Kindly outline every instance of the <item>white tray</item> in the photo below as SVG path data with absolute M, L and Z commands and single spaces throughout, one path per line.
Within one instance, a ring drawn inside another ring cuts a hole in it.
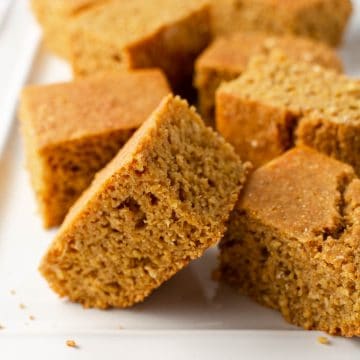
M 0 360 L 31 358 L 42 359 L 94 359 L 105 358 L 146 359 L 242 359 L 356 359 L 360 359 L 360 339 L 329 338 L 332 345 L 321 345 L 317 342 L 318 332 L 306 332 L 285 323 L 279 313 L 262 307 L 237 294 L 231 289 L 211 281 L 211 271 L 216 267 L 216 250 L 212 249 L 202 258 L 192 264 L 159 289 L 142 304 L 128 310 L 113 310 L 109 311 L 85 310 L 80 306 L 59 299 L 48 287 L 37 271 L 39 261 L 55 232 L 45 232 L 36 213 L 35 202 L 24 167 L 23 151 L 16 125 L 10 134 L 6 148 L 0 162 L 0 324 L 5 328 L 0 331 Z M 66 64 L 40 50 L 33 67 L 29 83 L 45 83 L 70 79 L 70 72 Z M 360 77 L 360 12 L 358 8 L 356 19 L 352 23 L 344 48 L 341 52 L 348 74 Z M 74 339 L 79 345 L 78 349 L 66 347 L 66 339 Z

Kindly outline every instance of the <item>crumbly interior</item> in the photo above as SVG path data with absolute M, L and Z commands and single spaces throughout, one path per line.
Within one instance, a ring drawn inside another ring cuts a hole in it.
M 244 181 L 244 168 L 230 145 L 210 129 L 205 127 L 198 115 L 178 98 L 167 97 L 153 115 L 136 133 L 109 165 L 100 172 L 91 186 L 75 205 L 65 221 L 58 235 L 42 262 L 41 271 L 56 292 L 88 307 L 127 307 L 141 301 L 161 284 L 219 240 L 225 231 L 225 223 L 237 199 L 241 185 Z
M 229 34 L 235 31 L 262 31 L 275 34 L 291 34 L 305 36 L 321 41 L 325 42 L 333 46 L 339 45 L 341 41 L 343 32 L 351 13 L 352 9 L 351 2 L 347 0 L 302 0 L 298 1 L 288 0 L 244 0 L 240 1 L 236 0 L 212 0 L 212 15 L 215 33 L 219 35 Z
M 220 266 L 218 274 L 221 280 L 226 281 L 264 305 L 280 310 L 287 321 L 308 329 L 322 330 L 334 335 L 353 336 L 360 336 L 360 256 L 359 251 L 360 235 L 360 180 L 355 177 L 351 169 L 324 156 L 307 151 L 299 154 L 296 149 L 293 154 L 286 155 L 256 171 L 252 174 L 240 200 L 230 218 L 228 229 L 221 244 Z
M 268 55 L 276 49 L 284 52 L 290 59 L 318 65 L 340 72 L 342 72 L 342 65 L 341 61 L 332 48 L 318 42 L 314 42 L 309 39 L 289 35 L 277 36 L 271 36 L 267 33 L 253 32 L 238 32 L 230 36 L 218 38 L 203 52 L 196 62 L 196 70 L 194 82 L 199 94 L 199 108 L 201 113 L 210 124 L 214 126 L 215 102 L 215 92 L 222 82 L 226 82 L 235 79 L 241 75 L 252 58 L 259 55 Z
M 31 168 L 32 175 L 38 179 L 39 186 L 36 192 L 38 197 L 38 201 L 42 215 L 44 227 L 48 228 L 60 225 L 65 217 L 70 208 L 81 194 L 91 183 L 95 173 L 101 169 L 112 159 L 131 136 L 136 129 L 115 131 L 73 141 L 66 142 L 42 149 L 35 154 L 39 159 L 31 159 L 29 165 L 39 160 L 42 165 L 42 171 L 40 177 L 35 168 Z
M 72 63 L 75 76 L 85 76 L 93 73 L 126 68 L 158 67 L 163 69 L 175 90 L 179 91 L 192 74 L 195 58 L 208 44 L 211 38 L 209 2 L 202 0 L 190 1 L 160 0 L 152 1 L 134 0 L 126 2 L 112 2 L 87 13 L 77 19 L 72 40 Z
M 95 173 L 106 165 L 116 154 L 133 133 L 134 129 L 114 131 L 98 136 L 92 136 L 88 138 L 82 138 L 75 141 L 70 141 L 43 148 L 39 148 L 36 142 L 37 135 L 34 128 L 29 121 L 23 121 L 21 125 L 24 140 L 26 148 L 26 163 L 30 173 L 31 182 L 36 195 L 38 204 L 44 227 L 49 228 L 60 225 L 65 217 L 69 209 L 85 189 L 90 185 Z
M 218 105 L 217 124 L 219 130 L 237 149 L 244 159 L 253 160 L 256 166 L 260 165 L 280 154 L 296 143 L 310 146 L 318 150 L 352 165 L 360 175 L 360 159 L 357 155 L 360 150 L 359 134 L 360 130 L 360 107 L 359 103 L 360 89 L 359 83 L 335 72 L 304 63 L 295 63 L 277 52 L 268 57 L 260 56 L 252 61 L 241 77 L 220 87 L 217 96 Z

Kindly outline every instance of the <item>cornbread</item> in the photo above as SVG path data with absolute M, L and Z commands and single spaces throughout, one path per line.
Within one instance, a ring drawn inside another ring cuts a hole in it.
M 199 97 L 199 109 L 201 114 L 210 124 L 214 124 L 215 94 L 216 90 L 222 82 L 233 80 L 241 75 L 252 57 L 258 55 L 267 55 L 276 48 L 283 51 L 287 56 L 295 61 L 304 61 L 313 64 L 317 64 L 341 72 L 343 65 L 333 49 L 323 44 L 306 39 L 289 35 L 281 36 L 271 36 L 265 33 L 249 33 L 239 32 L 226 37 L 219 38 L 212 43 L 199 57 L 196 62 L 195 69 L 195 87 L 197 88 Z
M 75 341 L 73 340 L 68 340 L 67 339 L 66 344 L 68 347 L 72 347 L 74 348 L 78 347 Z
M 295 63 L 277 52 L 267 57 L 261 56 L 253 60 L 239 78 L 220 87 L 217 93 L 216 120 L 218 130 L 236 149 L 243 159 L 252 161 L 255 166 L 259 166 L 279 155 L 295 144 L 307 145 L 353 166 L 356 172 L 360 175 L 360 83 L 330 70 L 326 70 L 318 66 L 304 63 Z
M 317 339 L 318 343 L 323 345 L 327 345 L 331 343 L 330 342 L 328 338 L 323 336 L 319 336 Z
M 77 18 L 74 24 L 75 29 L 72 38 L 72 63 L 75 76 L 84 76 L 99 72 L 129 68 L 159 67 L 165 72 L 177 93 L 191 80 L 195 58 L 208 44 L 211 38 L 210 7 L 207 0 L 133 0 L 131 1 L 114 1 L 86 12 Z
M 352 11 L 352 5 L 350 0 L 211 0 L 212 4 L 212 18 L 214 25 L 214 32 L 218 35 L 222 35 L 237 31 L 262 31 L 275 34 L 290 34 L 308 37 L 327 43 L 333 46 L 340 45 L 344 31 Z
M 229 214 L 233 208 L 245 176 L 243 166 L 231 146 L 204 124 L 194 110 L 178 97 L 168 96 L 116 156 L 96 177 L 93 183 L 72 208 L 53 243 L 44 258 L 40 269 L 52 288 L 59 294 L 88 307 L 127 307 L 144 300 L 150 293 L 191 261 L 201 256 L 205 249 L 214 244 L 222 237 Z
M 32 184 L 35 191 L 44 226 L 48 228 L 60 225 L 70 207 L 82 192 L 91 182 L 95 173 L 114 157 L 120 148 L 158 105 L 164 96 L 170 92 L 165 76 L 158 70 L 147 69 L 134 72 L 121 71 L 116 74 L 101 75 L 68 83 L 27 87 L 23 92 L 19 112 L 27 159 L 27 166 L 30 172 Z
M 42 27 L 45 43 L 48 48 L 58 55 L 65 58 L 69 58 L 69 40 L 73 19 L 77 16 L 93 7 L 106 2 L 108 0 L 73 0 L 69 1 L 59 0 L 31 0 L 32 9 L 38 21 Z
M 220 267 L 218 275 L 220 279 L 231 284 L 260 303 L 280 311 L 287 321 L 307 329 L 318 329 L 335 335 L 352 336 L 360 336 L 360 181 L 350 166 L 307 148 L 295 148 L 252 173 L 229 220 L 228 230 L 221 244 Z

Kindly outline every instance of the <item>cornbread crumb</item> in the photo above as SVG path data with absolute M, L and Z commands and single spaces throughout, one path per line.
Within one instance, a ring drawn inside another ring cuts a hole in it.
M 4 330 L 5 328 L 1 323 L 0 326 L 0 330 Z
M 199 101 L 199 109 L 201 114 L 209 123 L 213 125 L 215 104 L 215 92 L 222 82 L 229 81 L 237 78 L 243 73 L 251 58 L 257 55 L 267 55 L 276 49 L 283 51 L 289 58 L 295 61 L 303 61 L 312 64 L 316 64 L 340 72 L 342 71 L 342 65 L 341 61 L 333 49 L 323 44 L 304 38 L 289 35 L 279 36 L 270 36 L 269 34 L 256 32 L 252 33 L 239 32 L 227 37 L 221 37 L 214 41 L 199 57 L 196 62 L 195 69 L 195 76 L 194 85 L 198 89 Z
M 235 31 L 262 31 L 275 34 L 290 34 L 303 36 L 327 43 L 332 46 L 340 45 L 343 34 L 352 10 L 351 0 L 257 0 L 212 0 L 212 18 L 214 26 L 214 31 L 216 35 L 221 35 L 231 33 Z
M 26 309 L 26 308 L 25 304 L 21 303 L 19 305 L 20 310 L 21 309 Z
M 166 78 L 160 70 L 148 69 L 135 71 L 120 71 L 115 74 L 106 74 L 66 83 L 25 87 L 22 95 L 19 115 L 25 144 L 27 164 L 43 223 L 46 228 L 60 225 L 69 209 L 79 196 L 90 184 L 96 172 L 106 165 L 158 105 L 170 91 Z
M 330 344 L 330 342 L 328 338 L 323 336 L 319 336 L 317 339 L 318 343 L 325 345 L 326 345 Z
M 11 290 L 10 291 L 11 296 L 12 295 L 16 295 L 16 291 L 13 289 Z
M 201 119 L 187 103 L 178 97 L 168 96 L 115 157 L 96 177 L 92 184 L 83 194 L 69 212 L 59 232 L 42 261 L 40 269 L 52 288 L 60 295 L 81 303 L 86 307 L 128 307 L 142 301 L 154 290 L 194 259 L 200 257 L 205 250 L 219 241 L 225 230 L 226 222 L 245 180 L 245 169 L 232 147 L 217 134 L 205 125 Z
M 77 343 L 73 340 L 67 340 L 66 343 L 67 346 L 70 347 L 74 348 L 78 348 L 78 347 Z
M 29 319 L 33 321 L 34 319 L 35 321 L 35 316 L 31 315 L 30 314 Z
M 306 145 L 353 166 L 356 172 L 360 175 L 360 82 L 319 66 L 302 62 L 295 62 L 287 57 L 280 51 L 274 51 L 268 56 L 259 56 L 252 59 L 249 65 L 240 77 L 230 82 L 221 85 L 216 95 L 216 124 L 219 131 L 235 148 L 243 160 L 251 161 L 256 168 L 278 156 L 295 145 Z M 253 146 L 256 141 L 257 147 Z
M 250 176 L 228 223 L 228 229 L 220 245 L 220 279 L 232 285 L 262 304 L 279 310 L 287 321 L 306 329 L 324 331 L 332 335 L 340 335 L 348 337 L 360 336 L 360 181 L 350 166 L 308 148 L 295 148 L 254 171 Z

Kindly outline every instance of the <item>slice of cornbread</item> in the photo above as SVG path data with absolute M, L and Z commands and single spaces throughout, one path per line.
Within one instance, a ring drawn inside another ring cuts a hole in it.
M 71 31 L 72 22 L 75 17 L 91 8 L 107 1 L 108 0 L 73 0 L 69 1 L 59 0 L 31 0 L 32 9 L 43 30 L 44 40 L 47 47 L 58 55 L 65 58 L 69 58 L 69 39 Z
M 356 172 L 360 175 L 360 83 L 337 73 L 314 65 L 294 62 L 276 52 L 267 57 L 260 56 L 254 59 L 239 78 L 220 87 L 217 93 L 216 118 L 217 127 L 221 134 L 233 145 L 244 160 L 251 160 L 255 166 L 259 166 L 279 155 L 295 144 L 305 144 L 353 166 Z
M 319 65 L 342 72 L 342 64 L 340 60 L 333 49 L 323 44 L 304 38 L 289 35 L 281 36 L 272 36 L 265 33 L 257 33 L 259 32 L 247 33 L 241 32 L 215 40 L 199 57 L 196 62 L 195 69 L 195 77 L 194 84 L 198 91 L 199 99 L 199 108 L 202 115 L 210 124 L 214 124 L 215 98 L 215 94 L 216 90 L 222 82 L 233 80 L 242 74 L 251 58 L 257 55 L 267 55 L 276 48 L 283 51 L 287 56 L 295 61 L 304 61 L 310 63 Z
M 115 70 L 122 68 L 133 68 L 156 67 L 162 68 L 168 77 L 172 85 L 177 92 L 181 91 L 184 84 L 191 79 L 195 58 L 208 44 L 211 38 L 210 7 L 207 0 L 151 0 L 134 0 L 130 1 L 112 1 L 85 13 L 76 19 L 75 24 L 76 30 L 72 39 L 72 63 L 75 75 L 82 76 L 104 71 Z
M 221 243 L 220 266 L 217 274 L 221 280 L 226 281 L 264 305 L 280 310 L 287 321 L 308 329 L 322 330 L 333 334 L 347 336 L 360 336 L 360 182 L 351 167 L 307 148 L 296 148 L 256 170 L 250 177 L 230 218 L 227 232 Z
M 82 192 L 91 182 L 95 173 L 114 157 L 120 148 L 158 105 L 164 96 L 171 93 L 165 77 L 159 70 L 141 70 L 134 72 L 122 72 L 94 77 L 69 83 L 26 87 L 22 95 L 19 115 L 26 148 L 27 164 L 45 227 L 50 227 L 60 225 L 69 208 Z
M 81 303 L 87 307 L 127 307 L 141 301 L 155 289 L 194 259 L 198 258 L 210 246 L 214 244 L 222 237 L 229 214 L 233 208 L 244 180 L 244 168 L 231 146 L 204 124 L 198 115 L 185 102 L 176 97 L 168 96 L 110 163 L 98 174 L 90 187 L 72 208 L 41 264 L 41 271 L 53 289 L 59 294 Z
M 309 37 L 327 43 L 332 46 L 339 45 L 352 10 L 352 5 L 350 0 L 212 0 L 212 15 L 215 33 L 222 35 L 237 31 L 263 31 L 268 33 L 281 34 L 291 34 Z

